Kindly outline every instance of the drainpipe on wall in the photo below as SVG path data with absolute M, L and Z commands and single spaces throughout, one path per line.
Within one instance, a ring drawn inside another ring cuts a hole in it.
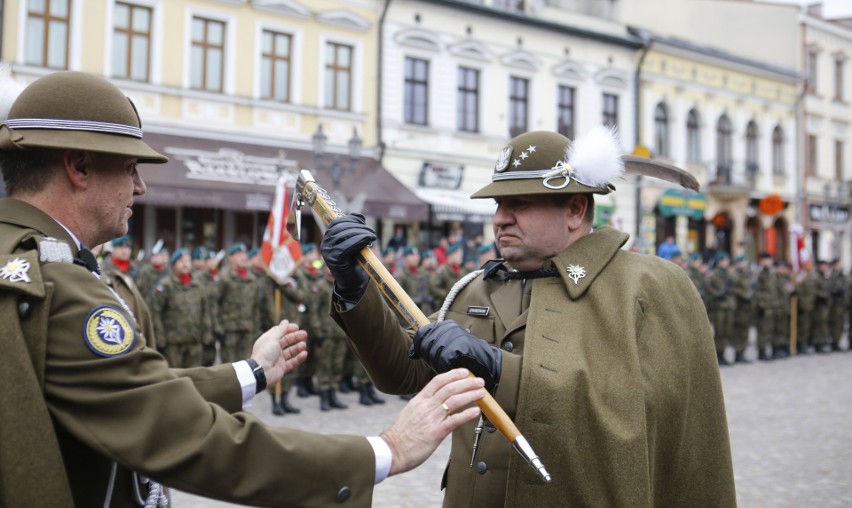
M 651 37 L 646 31 L 629 27 L 629 31 L 641 39 L 642 43 L 642 51 L 635 71 L 634 84 L 634 132 L 635 142 L 634 146 L 639 146 L 641 143 L 641 120 L 640 116 L 641 110 L 641 80 L 642 66 L 647 55 L 651 48 L 653 41 Z M 642 188 L 643 180 L 641 175 L 637 175 L 636 179 L 635 200 L 636 228 L 635 229 L 636 241 L 643 246 L 642 229 L 643 216 L 642 211 Z
M 382 119 L 383 111 L 382 107 L 383 75 L 383 44 L 384 26 L 387 12 L 390 6 L 391 0 L 385 0 L 381 15 L 379 20 L 377 57 L 378 61 L 377 73 L 376 100 L 377 98 L 376 109 L 377 113 L 376 122 L 377 135 L 378 161 L 381 166 L 385 149 L 385 144 L 383 140 L 382 125 Z
M 807 120 L 806 99 L 809 76 L 805 75 L 801 85 L 801 90 L 797 99 L 798 126 L 796 140 L 797 166 L 796 177 L 797 221 L 801 224 L 803 236 L 806 240 L 809 236 L 809 214 L 806 206 L 807 194 L 805 187 L 807 180 L 806 175 L 806 154 L 803 153 L 806 146 L 807 132 Z M 804 18 L 801 18 L 802 66 L 803 72 L 808 69 L 807 27 Z

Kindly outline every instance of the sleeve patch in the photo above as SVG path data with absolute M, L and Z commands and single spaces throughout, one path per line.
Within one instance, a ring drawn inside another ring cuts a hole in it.
M 135 330 L 131 322 L 117 308 L 110 306 L 100 306 L 90 311 L 83 325 L 83 337 L 86 344 L 95 354 L 104 357 L 112 357 L 124 354 L 130 350 L 135 342 L 136 336 Z

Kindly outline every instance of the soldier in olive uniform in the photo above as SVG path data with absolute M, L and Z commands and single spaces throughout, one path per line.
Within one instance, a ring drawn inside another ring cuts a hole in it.
M 202 246 L 196 246 L 191 254 L 193 268 L 192 277 L 205 288 L 214 332 L 214 342 L 210 344 L 202 344 L 202 366 L 211 366 L 215 363 L 217 354 L 216 347 L 218 341 L 221 345 L 222 331 L 221 323 L 218 316 L 219 306 L 219 285 L 218 260 L 215 253 Z
M 698 292 L 705 307 L 705 312 L 709 315 L 709 303 L 704 285 L 706 276 L 702 255 L 697 252 L 690 255 L 688 259 L 686 272 L 690 280 Z
M 345 339 L 345 332 L 328 316 L 326 304 L 331 298 L 333 279 L 321 260 L 317 260 L 315 265 L 320 265 L 319 271 L 323 278 L 315 281 L 318 291 L 311 306 L 318 311 L 319 326 L 316 339 L 314 343 L 314 350 L 317 360 L 316 377 L 320 400 L 320 411 L 327 411 L 331 409 L 345 409 L 349 407 L 338 399 L 336 389 L 343 372 L 343 364 L 348 346 Z
M 439 310 L 447 295 L 453 286 L 464 274 L 461 266 L 464 254 L 461 243 L 454 243 L 449 246 L 446 251 L 447 259 L 445 263 L 439 266 L 434 273 L 430 276 L 429 285 L 429 293 L 434 300 L 436 306 Z
M 207 290 L 201 282 L 194 280 L 191 271 L 191 260 L 187 249 L 178 249 L 172 255 L 169 261 L 170 270 L 155 288 L 152 310 L 154 315 L 155 332 L 163 345 L 165 354 L 170 366 L 178 368 L 198 367 L 202 365 L 202 344 L 211 345 L 214 341 L 212 316 Z
M 773 358 L 785 358 L 789 356 L 790 327 L 791 305 L 791 298 L 795 291 L 795 285 L 790 274 L 789 266 L 785 260 L 776 260 L 775 265 L 776 299 L 777 305 L 775 316 L 775 331 L 772 343 Z
M 422 326 L 411 339 L 355 259 L 358 251 L 377 237 L 357 214 L 333 219 L 322 240 L 323 257 L 336 277 L 332 310 L 379 389 L 398 394 L 415 392 L 435 373 L 462 362 L 486 377 L 497 401 L 524 432 L 554 480 L 545 484 L 499 433 L 479 432 L 471 424 L 455 431 L 445 481 L 445 507 L 609 506 L 735 506 L 736 499 L 721 382 L 710 327 L 700 298 L 681 268 L 668 261 L 623 250 L 628 235 L 608 227 L 593 228 L 594 193 L 608 193 L 623 169 L 619 144 L 607 129 L 601 127 L 573 142 L 555 132 L 530 132 L 514 138 L 498 155 L 491 183 L 472 196 L 497 200 L 493 223 L 496 242 L 505 261 L 495 263 L 471 280 L 448 303 L 448 319 Z M 481 437 L 473 455 L 476 435 Z
M 756 307 L 758 360 L 770 360 L 772 357 L 768 350 L 773 343 L 776 329 L 777 310 L 778 308 L 776 279 L 773 267 L 773 259 L 769 253 L 764 252 L 759 255 L 760 266 L 755 285 L 755 301 Z
M 831 293 L 829 281 L 830 266 L 827 260 L 819 260 L 817 263 L 817 274 L 815 288 L 815 306 L 813 316 L 813 328 L 812 343 L 816 352 L 820 353 L 825 352 L 829 352 L 831 348 L 829 340 L 829 311 L 831 304 Z
M 748 344 L 749 333 L 753 317 L 753 275 L 745 256 L 741 255 L 735 258 L 731 291 L 735 299 L 733 323 L 730 338 L 735 351 L 735 362 L 740 363 L 749 363 L 745 356 L 745 352 Z
M 301 313 L 300 326 L 307 331 L 309 336 L 308 345 L 309 358 L 295 372 L 296 377 L 297 395 L 302 398 L 319 394 L 314 382 L 317 359 L 315 350 L 317 343 L 323 341 L 323 320 L 328 311 L 327 301 L 321 301 L 318 295 L 321 285 L 325 283 L 325 275 L 321 272 L 322 264 L 315 243 L 306 243 L 301 246 L 303 255 L 299 267 L 295 270 L 296 289 Z
M 839 259 L 836 259 L 832 262 L 830 274 L 828 278 L 828 289 L 830 293 L 830 304 L 828 312 L 828 339 L 832 351 L 841 351 L 840 343 L 845 326 L 846 308 L 847 304 L 846 279 L 842 271 L 842 265 Z
M 305 358 L 304 333 L 285 321 L 263 334 L 254 344 L 252 357 L 214 368 L 172 370 L 151 347 L 132 310 L 139 301 L 129 304 L 99 278 L 97 261 L 86 245 L 98 245 L 127 233 L 133 200 L 147 191 L 136 166 L 140 163 L 163 163 L 168 160 L 143 142 L 140 120 L 132 102 L 118 88 L 102 78 L 76 72 L 56 72 L 37 79 L 26 88 L 10 107 L 0 104 L 8 119 L 0 118 L 0 166 L 9 198 L 0 199 L 0 348 L 4 360 L 0 383 L 5 389 L 0 404 L 0 507 L 93 507 L 165 506 L 168 502 L 159 483 L 136 476 L 132 469 L 187 492 L 235 503 L 263 506 L 332 506 L 345 501 L 352 507 L 370 507 L 374 483 L 420 464 L 455 427 L 476 417 L 476 409 L 461 409 L 481 397 L 482 380 L 469 379 L 465 369 L 454 370 L 428 386 L 381 437 L 333 436 L 269 427 L 241 409 L 268 382 L 274 382 Z M 9 92 L 8 84 L 0 82 L 0 91 Z
M 117 270 L 135 280 L 138 273 L 138 268 L 135 262 L 131 258 L 133 243 L 132 238 L 128 233 L 111 241 L 111 245 L 112 249 L 110 255 L 106 258 L 102 264 L 102 268 L 106 271 Z
M 429 290 L 429 278 L 430 274 L 426 271 L 420 269 L 421 257 L 419 250 L 415 246 L 409 245 L 403 249 L 403 263 L 400 270 L 395 274 L 395 278 L 403 289 L 412 299 L 425 315 L 430 315 L 434 310 L 434 299 Z
M 807 354 L 812 343 L 813 327 L 812 318 L 815 308 L 816 292 L 816 288 L 818 284 L 816 270 L 803 269 L 798 272 L 797 277 L 796 291 L 797 295 L 797 346 L 796 350 L 797 354 Z
M 243 243 L 237 242 L 228 248 L 229 264 L 220 276 L 218 302 L 218 317 L 222 332 L 224 336 L 221 351 L 222 362 L 226 363 L 242 357 L 250 350 L 252 338 L 260 327 L 260 309 L 259 294 L 257 290 L 256 277 L 248 268 L 247 246 Z
M 716 352 L 719 365 L 730 365 L 724 356 L 725 348 L 730 343 L 736 302 L 736 297 L 731 290 L 733 283 L 733 277 L 729 271 L 730 259 L 727 253 L 719 251 L 716 255 L 716 263 L 715 267 L 706 279 L 705 287 L 710 305 L 710 318 L 713 325 Z
M 161 247 L 157 251 L 152 253 L 148 262 L 143 262 L 138 271 L 135 282 L 140 292 L 148 305 L 152 306 L 152 295 L 161 278 L 166 275 L 169 267 L 170 254 L 168 249 Z

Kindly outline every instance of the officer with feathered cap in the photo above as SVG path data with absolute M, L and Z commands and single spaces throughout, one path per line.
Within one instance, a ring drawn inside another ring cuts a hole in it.
M 611 193 L 624 169 L 620 142 L 612 130 L 600 127 L 573 141 L 555 132 L 529 132 L 512 139 L 498 152 L 490 182 L 471 196 L 476 199 L 494 199 L 498 207 L 493 218 L 494 241 L 503 258 L 460 280 L 447 294 L 442 310 L 410 337 L 396 324 L 393 312 L 353 257 L 377 237 L 358 215 L 332 220 L 321 244 L 325 261 L 336 277 L 332 309 L 379 390 L 399 394 L 417 391 L 436 373 L 462 365 L 486 380 L 486 386 L 525 434 L 555 481 L 542 483 L 500 436 L 471 425 L 456 430 L 446 477 L 446 506 L 561 506 L 569 499 L 592 505 L 642 505 L 653 506 L 705 504 L 734 505 L 736 501 L 724 403 L 712 337 L 702 301 L 681 268 L 668 261 L 622 250 L 629 235 L 608 227 L 594 228 L 594 195 Z M 683 383 L 682 379 L 702 379 L 701 383 Z

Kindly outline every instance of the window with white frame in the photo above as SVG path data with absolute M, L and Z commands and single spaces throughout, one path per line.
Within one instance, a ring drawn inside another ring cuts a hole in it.
M 772 166 L 773 174 L 778 175 L 785 175 L 784 152 L 784 133 L 782 127 L 779 125 L 773 129 L 772 140 Z
M 460 66 L 458 70 L 457 109 L 457 122 L 459 131 L 472 132 L 479 132 L 479 127 L 478 123 L 479 111 L 479 70 Z
M 834 96 L 834 101 L 842 102 L 845 100 L 844 95 L 844 76 L 846 57 L 843 55 L 836 55 L 834 62 L 834 83 L 835 87 Z
M 617 128 L 618 126 L 618 96 L 613 94 L 605 93 L 603 95 L 602 120 L 602 124 L 608 127 Z
M 528 125 L 529 79 L 512 76 L 510 77 L 509 98 L 509 129 L 510 137 L 515 137 L 527 131 Z
M 152 10 L 148 7 L 123 2 L 115 2 L 113 16 L 112 59 L 112 76 L 140 81 L 148 81 L 150 69 L 151 27 Z
M 662 157 L 669 157 L 669 124 L 668 111 L 666 105 L 661 102 L 656 106 L 654 120 L 655 124 L 654 135 L 654 151 L 657 156 Z
M 749 180 L 753 180 L 759 170 L 758 153 L 758 130 L 755 121 L 751 121 L 747 124 L 746 131 L 746 174 Z
M 291 62 L 292 38 L 290 34 L 283 33 L 270 30 L 263 30 L 261 36 L 260 96 L 264 99 L 269 99 L 284 102 L 290 102 L 291 88 L 290 84 L 291 76 Z
M 324 103 L 327 108 L 345 111 L 351 111 L 351 96 L 353 65 L 353 46 L 327 41 L 325 51 L 325 80 Z
M 575 88 L 559 84 L 557 92 L 557 128 L 558 132 L 568 138 L 573 140 L 575 136 Z
M 71 0 L 27 0 L 27 6 L 25 54 L 25 62 L 30 65 L 42 66 L 57 69 L 68 69 L 68 61 Z
M 728 116 L 724 114 L 718 118 L 716 133 L 717 137 L 716 152 L 717 179 L 718 183 L 731 184 L 731 174 L 733 162 L 732 151 L 732 125 Z
M 700 163 L 701 161 L 700 121 L 698 113 L 695 109 L 691 109 L 687 115 L 687 161 L 693 163 Z
M 406 57 L 404 67 L 404 122 L 409 124 L 422 125 L 428 125 L 428 110 L 429 62 L 424 59 L 410 57 Z
M 192 18 L 191 37 L 190 74 L 190 87 L 194 89 L 216 92 L 223 91 L 224 71 L 225 23 L 221 21 L 196 16 Z

